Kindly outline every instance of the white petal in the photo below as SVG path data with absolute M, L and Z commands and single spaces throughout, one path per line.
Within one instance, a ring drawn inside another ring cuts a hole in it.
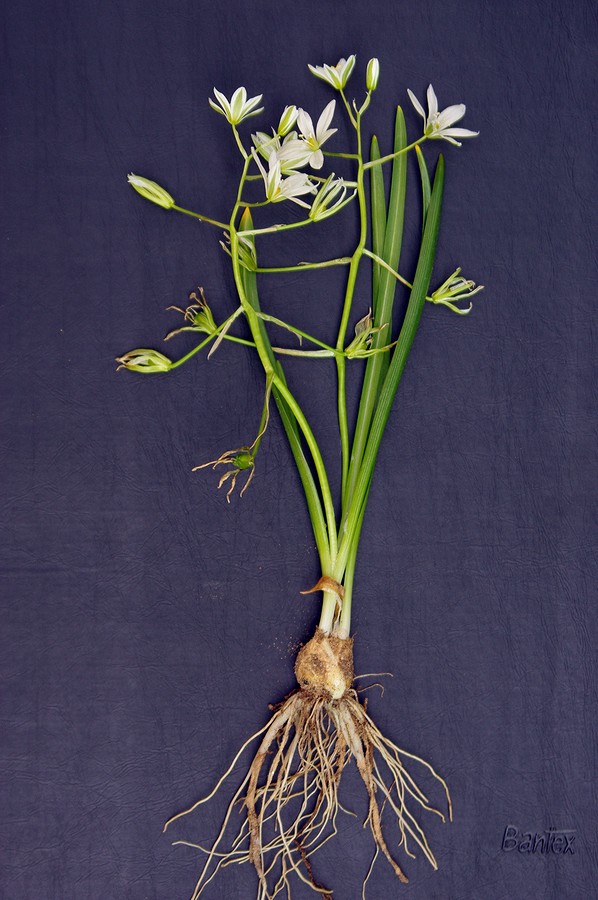
M 338 180 L 331 182 L 327 191 L 326 198 L 327 204 L 331 204 L 335 201 L 339 194 L 343 194 L 343 197 L 347 190 L 342 179 L 338 179 Z
M 320 146 L 326 141 L 335 133 L 339 130 L 337 129 L 328 129 L 320 135 L 318 139 L 318 143 Z
M 427 90 L 428 114 L 430 118 L 431 118 L 438 113 L 438 103 L 436 95 L 433 88 L 430 83 Z
M 252 140 L 257 150 L 268 160 L 273 152 L 276 152 L 280 145 L 278 137 L 274 137 L 262 132 L 258 132 L 252 135 Z
M 243 121 L 244 119 L 256 116 L 264 112 L 264 106 L 258 109 L 251 112 L 246 112 L 242 111 L 239 121 Z
M 477 132 L 462 128 L 447 128 L 442 130 L 443 131 L 443 135 L 448 136 L 465 138 L 478 136 L 480 132 Z
M 413 92 L 409 88 L 407 91 L 410 99 L 416 110 L 421 117 L 426 121 L 426 114 L 422 106 L 417 98 Z
M 308 67 L 313 74 L 318 78 L 327 82 L 331 84 L 330 79 L 328 74 L 323 66 L 316 66 L 308 65 Z
M 208 101 L 212 109 L 226 117 L 227 117 L 227 113 L 217 104 L 210 98 L 208 98 Z
M 298 114 L 297 125 L 300 131 L 305 138 L 315 136 L 314 133 L 313 121 L 309 115 L 304 109 L 300 109 Z
M 343 81 L 345 85 L 348 81 L 352 73 L 355 66 L 356 60 L 356 56 L 352 53 L 347 59 L 344 67 L 343 68 Z
M 322 142 L 320 137 L 328 128 L 334 115 L 336 104 L 336 100 L 332 100 L 324 109 L 318 120 L 316 128 L 316 137 L 318 142 Z
M 310 158 L 309 163 L 311 167 L 318 170 L 321 169 L 324 163 L 324 158 L 323 154 L 321 150 L 318 150 L 312 154 Z
M 287 170 L 301 168 L 308 163 L 313 151 L 302 141 L 296 140 L 276 151 L 277 158 L 281 161 L 281 167 Z
M 342 85 L 341 78 L 340 74 L 336 67 L 325 64 L 324 68 L 325 68 L 327 75 L 327 79 L 332 86 L 336 89 L 340 89 Z
M 230 105 L 233 119 L 239 119 L 245 103 L 247 99 L 247 93 L 245 87 L 238 87 L 233 94 L 231 98 Z
M 252 151 L 252 155 L 254 159 L 263 178 L 267 190 L 268 182 L 268 175 L 264 167 L 261 162 L 257 153 L 254 148 Z
M 466 107 L 463 103 L 445 108 L 440 114 L 438 118 L 438 125 L 443 130 L 447 127 L 451 126 L 465 116 Z
M 289 197 L 288 199 L 305 208 L 310 209 L 310 204 L 297 198 L 293 196 L 294 197 Z
M 229 102 L 225 96 L 219 91 L 214 87 L 213 90 L 214 94 L 224 110 L 226 115 L 229 116 L 231 115 L 231 108 Z
M 280 163 L 276 160 L 274 155 L 272 155 L 269 161 L 268 184 L 268 189 L 267 194 L 270 199 L 278 192 L 282 179 L 280 167 Z
M 307 175 L 298 173 L 285 179 L 283 183 L 283 190 L 289 195 L 300 195 L 308 193 L 315 193 L 316 189 L 315 187 L 309 179 Z
M 261 94 L 249 99 L 250 100 L 244 103 L 242 112 L 245 117 L 248 113 L 252 110 L 262 101 L 263 94 Z

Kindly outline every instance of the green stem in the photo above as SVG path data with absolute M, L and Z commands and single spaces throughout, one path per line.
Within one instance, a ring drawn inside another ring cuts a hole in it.
M 326 349 L 309 351 L 305 350 L 296 350 L 272 346 L 274 354 L 298 357 L 329 359 L 334 357 L 337 351 L 332 348 Z M 256 345 L 255 342 L 232 335 L 226 334 L 223 339 L 230 342 L 255 349 Z M 216 336 L 216 332 L 210 336 L 189 354 L 173 364 L 170 368 L 174 368 L 189 358 L 201 349 L 211 340 Z
M 328 359 L 336 357 L 336 351 L 332 349 L 330 350 L 314 350 L 310 351 L 306 350 L 297 350 L 285 348 L 281 348 L 273 347 L 273 351 L 279 354 L 297 357 L 316 358 L 326 358 Z
M 360 214 L 360 235 L 358 244 L 351 260 L 341 318 L 337 339 L 336 348 L 339 353 L 343 352 L 359 266 L 367 237 L 367 213 L 365 191 L 360 119 L 358 115 L 356 124 L 358 169 L 356 182 Z M 341 452 L 342 480 L 341 489 L 344 493 L 349 468 L 350 450 L 346 397 L 346 359 L 344 355 L 336 355 L 337 371 L 337 405 Z M 336 612 L 337 599 L 335 594 L 324 594 L 319 627 L 327 633 L 331 630 Z
M 354 576 L 359 542 L 365 510 L 365 501 L 364 503 L 356 525 L 354 539 L 349 552 L 343 580 L 344 594 L 340 619 L 335 630 L 335 634 L 341 638 L 348 638 L 350 633 L 352 602 Z
M 243 274 L 239 257 L 239 238 L 235 223 L 236 218 L 240 208 L 241 198 L 249 163 L 246 158 L 240 182 L 236 202 L 231 215 L 229 227 L 233 272 L 240 300 L 256 345 L 256 349 L 267 377 L 272 376 L 272 385 L 283 399 L 296 421 L 303 435 L 311 453 L 321 492 L 327 529 L 326 539 L 328 547 L 327 559 L 332 565 L 336 557 L 337 545 L 336 516 L 331 492 L 325 467 L 318 444 L 301 408 L 283 380 L 277 372 L 277 366 L 268 337 L 256 310 L 246 296 Z M 243 216 L 250 222 L 250 214 L 247 209 Z M 242 229 L 245 236 L 251 233 L 252 229 Z
M 308 225 L 313 224 L 313 220 L 308 218 L 307 219 L 303 219 L 293 223 L 283 224 L 277 224 L 275 225 L 257 229 L 249 229 L 243 232 L 245 236 L 253 236 L 263 234 L 276 233 L 285 230 L 290 230 Z
M 200 220 L 200 221 L 208 223 L 225 230 L 229 227 L 226 224 L 219 221 L 186 209 L 174 204 L 171 208 L 176 211 L 190 216 Z
M 279 267 L 258 267 L 254 270 L 260 273 L 280 273 L 300 271 L 304 271 L 342 265 L 348 265 L 351 261 L 351 257 L 342 257 L 335 259 L 312 263 L 300 263 L 296 265 Z
M 311 335 L 275 317 L 260 311 L 258 314 L 260 318 L 266 321 L 279 326 L 301 338 L 303 338 L 335 355 L 335 349 Z
M 273 393 L 295 462 L 303 488 L 320 560 L 321 567 L 323 572 L 330 571 L 330 553 L 327 537 L 327 530 L 320 497 L 312 471 L 305 455 L 296 421 L 292 415 L 286 403 L 274 386 Z M 279 376 L 284 382 L 284 373 L 281 366 L 277 364 Z
M 321 499 L 312 471 L 305 455 L 297 423 L 281 395 L 273 384 L 272 391 L 293 455 L 305 494 L 308 510 L 321 563 L 322 571 L 330 571 L 331 564 L 326 525 Z M 248 301 L 258 313 L 260 308 L 257 286 L 257 279 L 255 273 L 246 269 L 241 271 L 245 293 Z M 271 352 L 272 363 L 282 381 L 285 381 L 283 368 Z M 259 327 L 265 334 L 265 322 L 258 320 Z M 241 228 L 245 225 L 242 219 Z
M 407 287 L 411 289 L 414 286 L 402 276 L 378 255 L 364 248 L 364 254 L 373 260 L 391 274 L 394 278 Z M 432 300 L 432 297 L 426 297 L 427 300 Z
M 326 156 L 353 160 L 357 161 L 359 158 L 358 154 L 323 151 L 323 154 Z
M 235 125 L 232 126 L 232 127 L 236 143 L 245 161 L 250 158 L 247 153 L 243 145 Z
M 274 375 L 273 384 L 286 403 L 296 420 L 303 434 L 313 459 L 322 495 L 327 526 L 327 534 L 331 565 L 335 562 L 337 551 L 337 530 L 335 510 L 331 492 L 325 467 L 317 441 L 297 401 L 286 385 L 278 376 Z
M 364 249 L 364 255 L 366 255 L 384 268 L 400 282 L 405 286 L 411 289 L 413 285 L 390 266 L 376 254 Z M 428 294 L 425 299 L 430 302 L 436 305 L 445 305 L 454 312 L 460 315 L 468 315 L 472 307 L 471 301 L 469 307 L 465 309 L 457 307 L 454 302 L 447 298 L 436 298 Z M 471 292 L 470 294 L 464 297 L 458 297 L 455 299 L 468 299 L 475 292 Z
M 259 450 L 260 445 L 266 430 L 270 414 L 269 404 L 272 385 L 272 380 L 269 376 L 266 380 L 266 388 L 262 412 L 258 429 L 258 434 L 250 448 L 252 455 L 255 456 Z
M 229 326 L 239 314 L 239 307 L 234 313 L 221 323 L 216 330 L 207 337 L 198 345 L 185 355 L 171 364 L 169 371 L 172 371 L 185 363 L 199 352 L 209 343 L 219 336 L 222 330 Z
M 352 110 L 347 100 L 343 89 L 341 89 L 340 92 L 344 104 L 350 120 L 354 128 L 358 131 L 358 127 L 359 115 L 357 121 L 355 118 Z
M 408 145 L 401 150 L 375 160 L 371 160 L 365 164 L 364 168 L 368 169 L 385 163 L 394 159 L 398 156 L 406 153 L 410 150 L 419 145 L 428 138 L 425 135 Z

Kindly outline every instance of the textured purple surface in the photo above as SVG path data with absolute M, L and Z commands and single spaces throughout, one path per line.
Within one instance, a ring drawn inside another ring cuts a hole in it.
M 8 4 L 3 14 L 1 267 L 2 275 L 2 508 L 0 563 L 2 630 L 0 897 L 183 900 L 191 893 L 199 858 L 160 834 L 163 820 L 210 789 L 227 760 L 292 686 L 293 647 L 308 636 L 316 620 L 316 601 L 297 594 L 318 578 L 315 552 L 296 477 L 278 422 L 269 429 L 252 489 L 228 508 L 210 473 L 190 473 L 191 467 L 253 437 L 263 378 L 249 352 L 229 347 L 168 377 L 144 378 L 114 372 L 113 357 L 135 346 L 156 346 L 177 320 L 163 311 L 201 283 L 218 316 L 232 309 L 231 279 L 214 231 L 146 204 L 125 184 L 131 169 L 163 183 L 183 204 L 226 217 L 237 164 L 224 121 L 206 105 L 212 87 L 264 92 L 273 119 L 287 101 L 317 112 L 331 96 L 304 68 L 355 51 L 361 66 L 374 54 L 381 58 L 381 83 L 368 125 L 388 148 L 394 102 L 403 102 L 412 134 L 420 125 L 404 94 L 434 84 L 442 104 L 467 102 L 465 126 L 481 130 L 480 139 L 447 151 L 446 205 L 435 282 L 456 267 L 488 286 L 468 320 L 428 307 L 404 378 L 374 483 L 358 572 L 354 621 L 358 672 L 392 670 L 384 698 L 372 691 L 369 705 L 383 729 L 406 748 L 430 758 L 452 786 L 456 822 L 428 827 L 441 869 L 435 874 L 423 859 L 405 862 L 412 883 L 402 888 L 382 861 L 369 883 L 369 900 L 402 896 L 422 900 L 578 900 L 596 895 L 595 713 L 596 573 L 595 119 L 596 12 L 590 1 L 488 4 L 479 0 L 320 4 L 158 2 Z M 286 275 L 264 287 L 269 309 L 332 338 L 343 274 Z M 357 821 L 342 816 L 339 835 L 317 859 L 316 873 L 343 900 L 357 900 L 373 847 Z M 316 401 L 333 398 L 333 369 L 297 364 L 289 367 L 334 467 L 334 428 Z M 509 823 L 523 830 L 576 829 L 576 855 L 533 855 L 500 850 Z M 315 234 L 297 232 L 292 257 L 315 258 L 325 245 L 344 254 L 352 242 L 329 224 Z M 248 867 L 232 868 L 205 898 L 253 897 L 256 880 Z M 207 842 L 218 826 L 224 798 L 173 831 L 173 836 Z M 363 811 L 356 779 L 348 773 L 344 802 Z M 284 244 L 271 240 L 267 262 L 280 261 Z

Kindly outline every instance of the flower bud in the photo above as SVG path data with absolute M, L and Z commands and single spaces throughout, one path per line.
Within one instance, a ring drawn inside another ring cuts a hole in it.
M 143 177 L 129 174 L 128 181 L 140 195 L 149 200 L 166 209 L 171 209 L 175 204 L 173 197 L 160 186 L 158 184 Z
M 380 70 L 379 60 L 376 57 L 369 60 L 366 71 L 366 87 L 369 92 L 373 92 L 377 88 Z
M 277 133 L 281 137 L 286 135 L 291 129 L 295 123 L 299 112 L 296 106 L 292 105 L 290 106 L 286 106 L 283 112 L 278 126 Z
M 157 351 L 150 349 L 137 349 L 128 352 L 121 357 L 115 360 L 120 363 L 119 369 L 123 367 L 132 371 L 144 373 L 152 373 L 165 372 L 169 371 L 172 366 L 172 361 L 163 354 Z

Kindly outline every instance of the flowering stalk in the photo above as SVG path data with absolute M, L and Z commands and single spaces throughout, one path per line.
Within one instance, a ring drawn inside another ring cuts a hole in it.
M 456 144 L 455 137 L 472 137 L 477 133 L 452 127 L 466 110 L 461 104 L 439 112 L 434 88 L 428 87 L 428 115 L 410 91 L 409 96 L 424 121 L 424 134 L 408 144 L 402 110 L 397 108 L 394 151 L 381 157 L 374 138 L 370 160 L 363 159 L 362 117 L 378 84 L 380 69 L 378 59 L 369 60 L 366 75 L 367 97 L 361 107 L 350 105 L 344 92 L 355 65 L 354 55 L 333 66 L 310 66 L 311 72 L 339 93 L 356 136 L 355 151 L 322 151 L 322 146 L 338 131 L 332 125 L 336 101 L 329 101 L 315 124 L 305 109 L 287 105 L 271 136 L 262 131 L 252 135 L 256 150 L 246 152 L 236 126 L 258 113 L 262 94 L 249 99 L 245 88 L 238 88 L 229 100 L 215 88 L 211 107 L 227 119 L 244 160 L 235 203 L 227 225 L 176 205 L 172 196 L 155 183 L 136 176 L 128 176 L 133 187 L 146 198 L 167 209 L 173 209 L 226 228 L 228 244 L 222 246 L 230 254 L 240 305 L 219 327 L 214 326 L 202 342 L 176 362 L 146 351 L 120 358 L 121 365 L 138 372 L 171 371 L 186 362 L 211 342 L 213 352 L 224 338 L 254 346 L 281 413 L 297 461 L 298 448 L 295 438 L 301 434 L 315 470 L 315 481 L 308 479 L 302 459 L 300 465 L 324 577 L 332 577 L 346 591 L 339 615 L 337 594 L 325 590 L 319 627 L 326 632 L 339 629 L 343 636 L 349 633 L 352 581 L 360 529 L 379 443 L 425 301 L 443 305 L 463 315 L 470 311 L 457 304 L 480 290 L 456 272 L 430 296 L 428 290 L 441 205 L 443 169 L 441 158 L 433 190 L 418 146 L 427 139 L 443 139 Z M 256 275 L 332 266 L 349 265 L 335 347 L 330 346 L 260 311 Z M 325 465 L 313 431 L 287 383 L 276 352 L 306 357 L 334 357 L 337 370 L 337 410 L 341 455 L 341 517 L 338 523 Z M 259 236 L 308 226 L 338 213 L 355 198 L 359 209 L 359 238 L 351 256 L 307 264 L 261 267 L 257 263 L 255 240 Z M 406 154 L 417 147 L 424 203 L 423 259 L 413 284 L 399 274 L 406 190 Z M 367 332 L 347 346 L 347 332 L 352 310 L 357 276 L 364 255 L 373 260 L 373 315 Z M 291 201 L 309 210 L 306 219 L 255 228 L 248 208 Z M 346 399 L 347 359 L 368 356 L 355 431 L 350 435 Z M 328 155 L 355 161 L 356 169 L 353 194 L 347 194 L 347 182 L 330 174 L 324 179 L 301 170 L 307 166 L 319 170 Z M 318 350 L 274 350 L 265 325 L 269 320 L 320 346 Z M 391 337 L 393 300 L 397 281 L 411 288 L 411 299 L 396 348 Z M 250 202 L 242 198 L 246 185 L 256 177 L 263 180 L 266 200 Z M 386 207 L 380 166 L 392 160 L 393 168 L 388 213 Z M 242 313 L 250 327 L 252 342 L 228 333 L 235 320 Z M 365 172 L 371 173 L 372 250 L 368 248 L 368 206 L 365 189 Z M 170 333 L 199 328 L 196 324 Z

